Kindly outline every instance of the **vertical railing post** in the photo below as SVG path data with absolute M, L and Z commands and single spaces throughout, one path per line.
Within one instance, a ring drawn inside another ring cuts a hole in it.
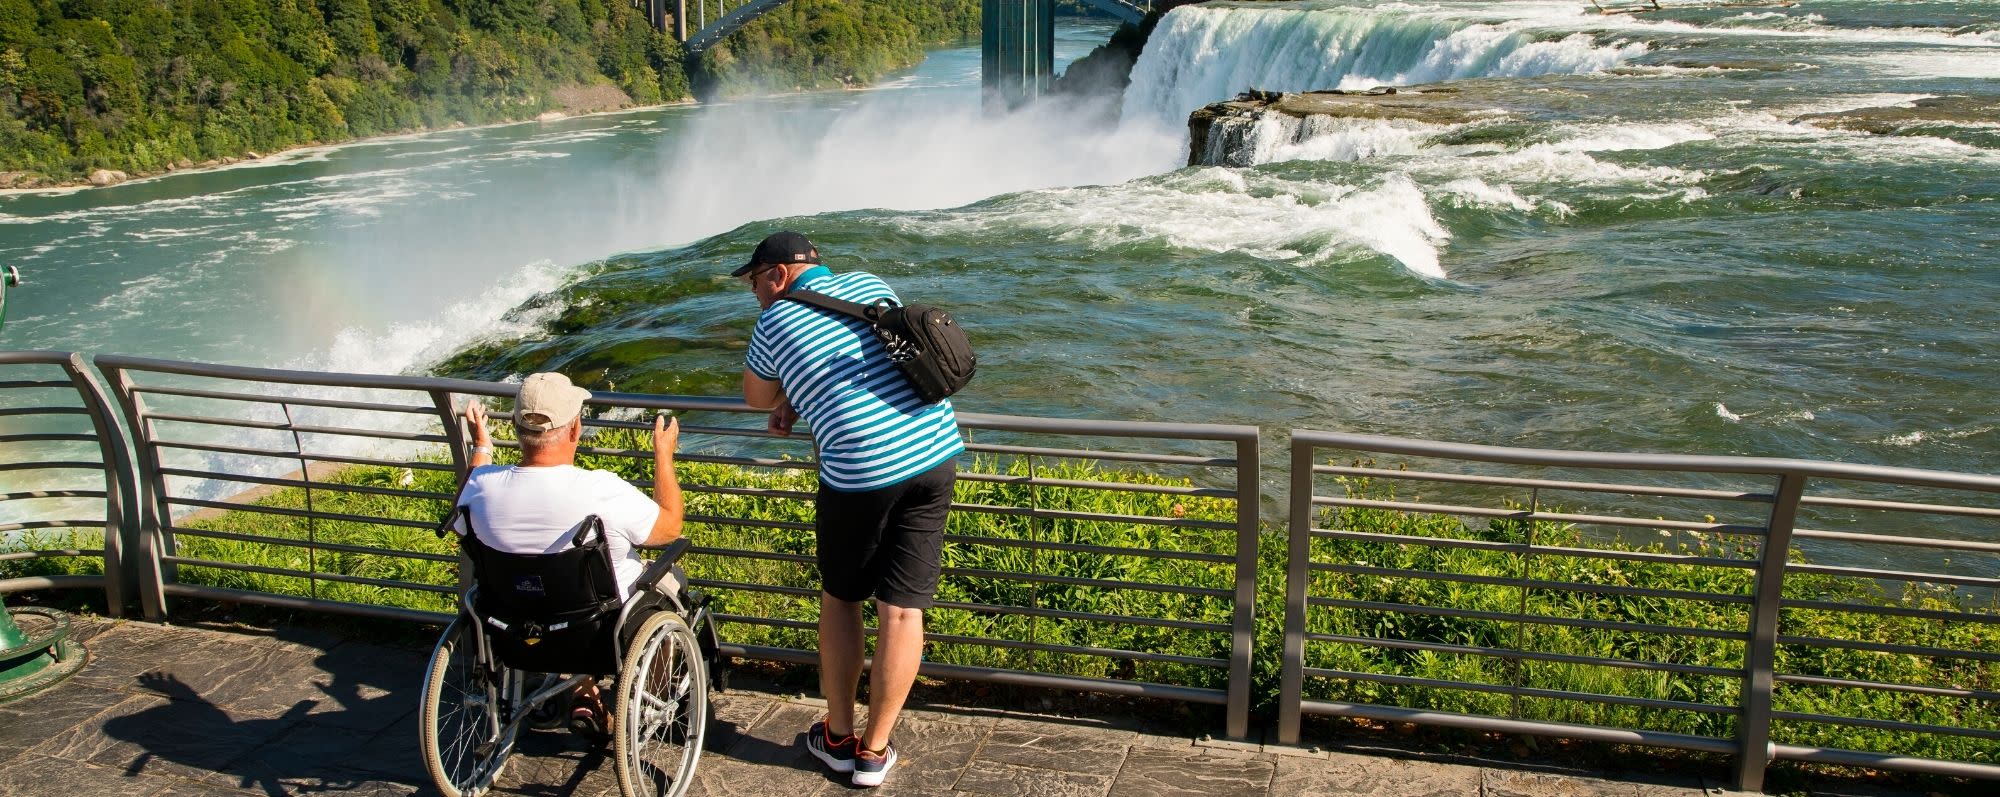
M 1286 593 L 1279 704 L 1278 740 L 1280 744 L 1299 744 L 1301 731 L 1304 669 L 1304 652 L 1310 555 L 1310 533 L 1313 528 L 1313 503 L 1315 446 L 1308 442 L 1302 442 L 1295 431 L 1291 441 L 1288 550 L 1286 565 Z
M 1260 482 L 1259 433 L 1252 429 L 1236 440 L 1237 510 L 1233 628 L 1225 727 L 1226 735 L 1236 739 L 1246 739 L 1249 733 L 1250 692 L 1256 643 L 1255 634 L 1256 582 L 1260 552 Z
M 456 395 L 447 390 L 431 390 L 428 394 L 439 415 L 452 459 L 455 476 L 455 489 L 464 485 L 470 474 L 468 431 L 461 420 L 456 408 Z M 458 589 L 462 595 L 470 585 L 469 577 L 471 570 L 467 554 L 455 545 L 459 552 L 457 565 Z M 454 495 L 454 505 L 446 509 L 447 513 L 455 512 L 456 495 Z M 470 396 L 468 401 L 480 401 L 480 396 Z
M 62 365 L 89 413 L 105 468 L 104 549 L 103 573 L 107 616 L 123 617 L 136 581 L 127 562 L 139 536 L 133 510 L 134 493 L 132 467 L 121 425 L 110 414 L 109 403 L 97 382 L 89 374 L 80 354 L 70 353 Z
M 171 539 L 164 529 L 172 519 L 166 503 L 167 491 L 153 445 L 149 422 L 145 418 L 144 399 L 135 392 L 129 373 L 120 368 L 107 368 L 100 362 L 97 366 L 109 382 L 125 414 L 127 431 L 131 435 L 137 478 L 143 486 L 143 498 L 139 501 L 138 534 L 127 560 L 138 581 L 142 615 L 148 620 L 158 621 L 166 618 L 165 585 L 174 580 L 174 567 L 163 563 L 163 556 L 171 554 Z
M 1739 744 L 1734 785 L 1739 791 L 1760 792 L 1767 766 L 1771 758 L 1771 721 L 1775 672 L 1775 658 L 1784 578 L 1796 517 L 1806 482 L 1805 474 L 1794 471 L 1782 473 L 1767 528 L 1755 581 L 1739 721 Z

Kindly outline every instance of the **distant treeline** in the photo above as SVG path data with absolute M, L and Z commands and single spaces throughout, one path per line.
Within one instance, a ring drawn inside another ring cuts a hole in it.
M 583 111 L 681 100 L 692 94 L 680 43 L 648 26 L 642 3 L 631 0 L 0 0 L 0 187 L 75 180 L 101 168 L 142 175 L 260 152 L 409 130 L 527 119 L 549 110 Z M 864 84 L 921 61 L 925 48 L 978 34 L 979 0 L 796 0 L 753 23 L 713 49 L 698 69 L 709 92 L 732 94 Z
M 709 50 L 702 62 L 705 87 L 725 95 L 866 85 L 921 61 L 926 48 L 976 38 L 980 31 L 980 0 L 793 0 L 753 22 Z

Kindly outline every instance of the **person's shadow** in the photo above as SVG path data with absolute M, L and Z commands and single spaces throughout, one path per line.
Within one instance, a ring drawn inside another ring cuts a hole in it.
M 138 676 L 139 686 L 169 699 L 165 703 L 128 715 L 112 718 L 105 723 L 104 732 L 110 738 L 140 747 L 139 753 L 126 764 L 125 774 L 132 777 L 151 770 L 215 781 L 209 773 L 222 774 L 240 788 L 254 788 L 276 797 L 307 791 L 349 791 L 367 784 L 366 776 L 321 769 L 316 771 L 291 769 L 265 755 L 268 744 L 295 728 L 317 703 L 302 699 L 278 717 L 235 719 L 176 675 L 155 671 Z M 296 752 L 294 761 L 312 755 L 311 745 Z

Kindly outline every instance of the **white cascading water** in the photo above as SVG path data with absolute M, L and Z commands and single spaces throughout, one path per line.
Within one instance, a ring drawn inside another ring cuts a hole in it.
M 1123 100 L 1123 117 L 1130 121 L 1181 125 L 1192 111 L 1250 88 L 1283 91 L 1404 86 L 1475 77 L 1521 77 L 1548 74 L 1580 74 L 1609 68 L 1648 51 L 1644 42 L 1600 42 L 1581 32 L 1552 39 L 1539 38 L 1521 22 L 1483 23 L 1400 6 L 1332 9 L 1185 6 L 1166 14 L 1142 52 Z

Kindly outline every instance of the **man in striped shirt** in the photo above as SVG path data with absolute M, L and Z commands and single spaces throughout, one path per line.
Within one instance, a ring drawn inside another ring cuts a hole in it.
M 813 244 L 796 232 L 779 232 L 763 240 L 748 263 L 732 272 L 749 284 L 763 310 L 753 330 L 743 381 L 744 398 L 751 406 L 771 410 L 769 429 L 784 435 L 801 416 L 811 427 L 820 464 L 815 523 L 818 564 L 822 581 L 820 632 L 821 689 L 829 705 L 827 717 L 808 730 L 807 743 L 814 755 L 859 786 L 877 786 L 898 758 L 889 736 L 917 673 L 923 646 L 923 611 L 932 605 L 941 567 L 942 533 L 952 498 L 956 456 L 964 451 L 950 400 L 928 404 L 918 397 L 866 323 L 783 298 L 798 288 L 865 305 L 884 299 L 901 302 L 887 283 L 865 272 L 833 273 L 822 265 Z M 871 682 L 869 724 L 856 735 L 854 704 L 864 656 L 861 607 L 869 597 L 875 598 L 880 631 Z

